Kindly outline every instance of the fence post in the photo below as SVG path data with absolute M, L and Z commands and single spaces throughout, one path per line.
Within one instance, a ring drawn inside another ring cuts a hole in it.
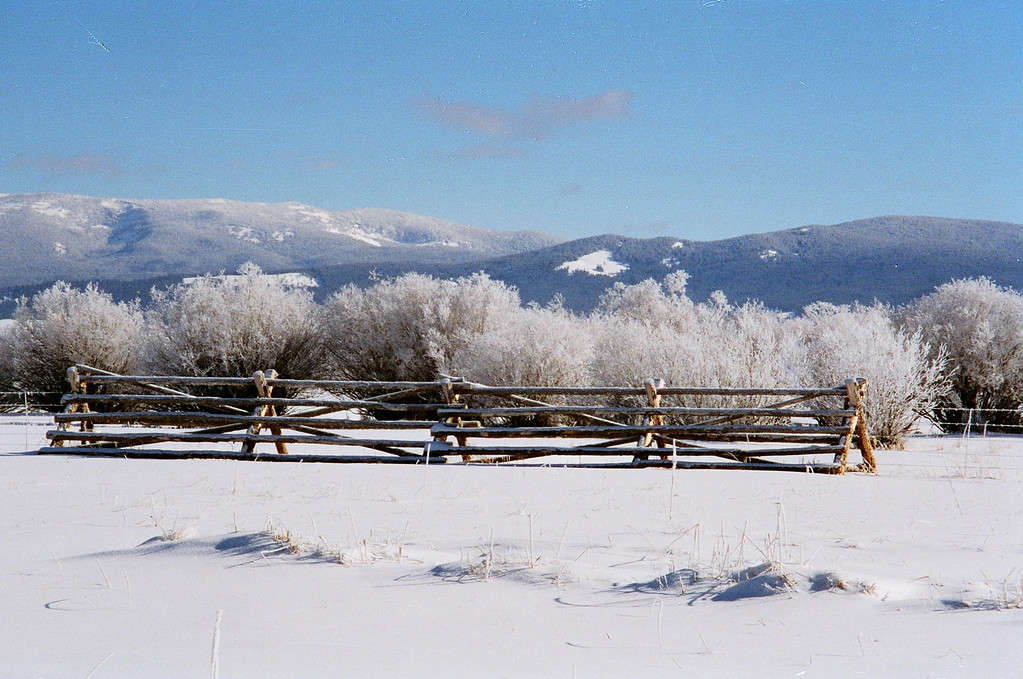
M 657 391 L 664 387 L 665 381 L 661 378 L 649 378 L 644 381 L 644 386 L 649 406 L 655 408 L 659 408 L 661 404 L 662 395 Z M 644 415 L 643 424 L 655 426 L 663 424 L 664 420 L 661 414 Z M 643 437 L 641 441 L 641 447 L 650 447 L 653 443 L 653 433 L 647 432 Z M 658 448 L 665 448 L 665 441 L 658 439 Z M 668 459 L 662 454 L 661 459 Z
M 843 440 L 843 450 L 835 457 L 834 462 L 839 465 L 838 474 L 844 474 L 847 469 L 848 457 L 857 429 L 861 415 L 859 383 L 855 380 L 850 379 L 845 381 L 846 392 L 843 409 L 847 410 L 851 409 L 855 411 L 849 416 L 848 429 Z
M 857 427 L 857 431 L 862 461 L 861 467 L 866 471 L 873 473 L 877 471 L 877 466 L 870 437 L 867 426 L 865 406 L 864 404 L 868 382 L 866 378 L 857 378 L 857 389 L 858 407 L 857 411 L 859 415 Z
M 258 398 L 271 398 L 273 386 L 266 383 L 268 379 L 274 379 L 278 376 L 275 370 L 271 369 L 265 373 L 257 370 L 252 377 Z M 275 405 L 258 405 L 252 412 L 253 417 L 277 417 Z M 264 426 L 262 422 L 257 421 L 250 426 L 247 433 L 252 436 L 258 435 L 260 429 Z M 243 443 L 242 452 L 248 454 L 253 454 L 256 441 L 249 440 Z M 288 451 L 285 443 L 277 441 L 274 445 L 278 453 L 286 455 Z M 281 436 L 281 429 L 269 422 L 266 426 L 273 435 Z

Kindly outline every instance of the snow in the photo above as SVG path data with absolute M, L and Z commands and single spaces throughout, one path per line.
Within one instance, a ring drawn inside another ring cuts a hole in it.
M 326 211 L 317 209 L 307 205 L 296 203 L 288 203 L 286 205 L 302 216 L 304 222 L 310 222 L 317 221 L 326 226 L 332 225 L 334 220 L 331 214 Z
M 673 243 L 671 247 L 674 249 L 677 249 L 684 248 L 686 244 L 680 241 L 677 241 Z
M 31 204 L 32 209 L 41 214 L 58 219 L 69 219 L 71 215 L 70 210 L 55 205 L 49 201 L 37 201 Z
M 316 279 L 308 275 L 295 272 L 290 273 L 272 274 L 262 274 L 262 276 L 272 281 L 278 281 L 286 287 L 299 288 L 312 288 L 320 286 Z M 226 274 L 213 277 L 231 282 L 239 280 L 244 276 L 231 274 Z M 200 280 L 200 277 L 186 277 L 182 279 L 182 283 L 186 285 L 192 284 Z
M 55 241 L 53 247 L 55 256 L 63 256 L 67 254 L 67 248 L 65 244 L 59 241 Z
M 252 228 L 233 225 L 229 225 L 228 228 L 229 233 L 237 239 L 243 241 L 259 244 L 260 240 L 256 237 L 255 232 Z
M 777 259 L 779 254 L 776 250 L 772 249 L 768 249 L 759 254 L 759 258 L 765 261 Z
M 100 459 L 22 454 L 43 445 L 47 418 L 5 417 L 0 425 L 0 591 L 5 592 L 0 643 L 5 676 L 152 677 L 221 676 L 563 677 L 964 676 L 1003 676 L 1023 659 L 1014 631 L 1023 621 L 1021 579 L 1023 439 L 1007 437 L 915 437 L 904 452 L 881 452 L 879 475 L 828 476 L 738 471 L 590 470 L 537 466 L 415 467 Z
M 346 231 L 344 235 L 347 235 L 352 238 L 376 247 L 382 247 L 382 244 L 377 236 L 372 236 L 358 229 L 351 229 Z
M 567 270 L 569 274 L 579 271 L 585 272 L 591 275 L 600 275 L 612 277 L 628 269 L 628 265 L 613 260 L 611 251 L 606 250 L 600 250 L 584 255 L 573 261 L 567 261 L 556 267 L 556 270 Z
M 415 244 L 416 247 L 439 247 L 456 248 L 467 247 L 469 244 L 458 241 L 448 240 L 444 240 L 440 241 L 433 241 Z

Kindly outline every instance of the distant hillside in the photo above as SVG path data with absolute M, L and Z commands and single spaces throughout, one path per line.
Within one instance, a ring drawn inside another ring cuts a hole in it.
M 719 288 L 733 301 L 757 299 L 774 308 L 798 313 L 807 303 L 821 300 L 840 303 L 881 301 L 899 305 L 931 291 L 934 287 L 952 279 L 985 275 L 1002 285 L 1023 289 L 1023 224 L 924 217 L 887 216 L 827 226 L 815 225 L 707 242 L 671 238 L 635 239 L 606 235 L 559 244 L 524 256 L 512 255 L 487 262 L 485 269 L 493 276 L 518 285 L 524 298 L 545 301 L 554 292 L 561 292 L 571 308 L 590 309 L 603 290 L 617 281 L 632 283 L 648 278 L 660 279 L 668 272 L 681 269 L 689 273 L 689 295 L 700 301 Z M 612 265 L 604 267 L 606 273 L 571 272 L 564 264 L 573 262 L 605 251 Z
M 1000 284 L 1023 290 L 1023 226 L 1017 224 L 924 217 L 887 216 L 827 226 L 816 225 L 708 242 L 671 238 L 638 239 L 605 235 L 566 242 L 525 254 L 506 256 L 479 263 L 438 266 L 391 265 L 370 267 L 351 265 L 325 268 L 314 272 L 325 292 L 346 282 L 367 283 L 371 272 L 385 277 L 412 270 L 448 277 L 461 276 L 480 270 L 518 287 L 524 301 L 548 302 L 555 293 L 561 293 L 569 307 L 582 311 L 592 309 L 602 293 L 616 282 L 631 284 L 648 278 L 661 279 L 670 271 L 685 270 L 689 275 L 689 296 L 704 301 L 714 290 L 722 290 L 733 303 L 756 299 L 775 309 L 794 312 L 815 301 L 903 304 L 952 279 L 985 275 Z
M 334 212 L 296 203 L 272 204 L 216 200 L 121 200 L 61 194 L 0 194 L 0 228 L 4 245 L 4 266 L 0 268 L 0 289 L 49 282 L 54 280 L 139 279 L 235 270 L 249 260 L 266 270 L 283 271 L 341 264 L 387 261 L 442 262 L 476 261 L 552 245 L 565 240 L 549 234 L 488 230 L 391 210 L 369 209 Z
M 885 216 L 828 226 L 814 225 L 706 242 L 674 238 L 635 239 L 611 234 L 564 242 L 543 234 L 494 232 L 381 210 L 323 214 L 305 206 L 229 203 L 215 215 L 202 214 L 194 205 L 211 201 L 154 201 L 171 204 L 194 221 L 185 231 L 220 233 L 219 248 L 233 247 L 232 261 L 256 260 L 267 272 L 301 272 L 317 280 L 316 295 L 321 300 L 344 284 L 368 285 L 376 278 L 414 271 L 452 278 L 482 271 L 519 288 L 523 301 L 545 303 L 560 293 L 569 307 L 583 312 L 593 308 L 602 293 L 616 282 L 633 283 L 679 270 L 689 272 L 689 296 L 700 301 L 719 288 L 735 303 L 755 298 L 776 309 L 797 312 L 812 301 L 905 303 L 952 279 L 985 275 L 1001 284 L 1023 290 L 1023 225 L 1008 223 L 928 217 Z M 121 247 L 121 254 L 106 252 L 111 266 L 97 273 L 64 278 L 80 283 L 91 279 L 119 298 L 146 297 L 151 286 L 164 286 L 201 271 L 235 270 L 236 266 L 208 266 L 198 253 L 186 270 L 144 277 L 130 234 L 143 234 L 136 242 L 148 242 L 147 227 L 115 229 L 110 231 L 126 235 L 107 239 L 107 249 Z M 308 242 L 322 244 L 323 251 L 296 252 L 280 260 L 269 257 L 279 250 L 265 246 L 275 232 L 240 226 L 242 215 L 262 212 L 278 216 L 299 214 L 300 228 L 314 232 Z M 33 293 L 59 276 L 51 273 L 40 282 L 0 288 L 0 316 L 10 315 L 16 295 Z M 38 272 L 44 270 L 48 258 L 21 253 L 22 264 Z M 173 228 L 164 225 L 167 255 L 154 260 L 169 271 Z M 359 236 L 378 240 L 382 245 L 360 244 Z M 459 246 L 437 244 L 445 239 L 458 240 Z M 182 244 L 195 243 L 194 235 L 181 237 Z M 247 236 L 261 241 L 246 249 Z M 150 217 L 143 224 L 167 223 Z M 379 217 L 371 230 L 369 214 Z M 137 201 L 138 209 L 157 210 Z M 345 228 L 358 234 L 342 238 Z M 414 238 L 427 245 L 408 245 Z M 133 276 L 117 273 L 127 267 Z M 340 252 L 327 252 L 329 243 Z

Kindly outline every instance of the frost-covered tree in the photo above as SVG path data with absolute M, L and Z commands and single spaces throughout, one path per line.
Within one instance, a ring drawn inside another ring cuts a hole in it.
M 1021 421 L 1023 398 L 1023 295 L 1013 289 L 1000 287 L 988 278 L 956 280 L 940 286 L 932 293 L 913 302 L 900 310 L 900 321 L 910 330 L 921 333 L 930 344 L 932 355 L 942 347 L 947 351 L 954 367 L 953 390 L 939 405 L 938 419 L 954 428 L 972 418 L 972 422 L 1017 427 Z
M 667 275 L 660 283 L 650 278 L 630 286 L 618 281 L 600 297 L 596 312 L 598 316 L 623 321 L 636 321 L 651 326 L 668 325 L 677 329 L 682 329 L 692 321 L 695 305 L 685 292 L 689 276 L 685 271 L 677 271 Z
M 686 275 L 676 273 L 660 284 L 651 280 L 632 286 L 619 285 L 603 298 L 596 314 L 598 329 L 592 371 L 597 380 L 608 384 L 637 386 L 649 377 L 660 377 L 673 386 L 714 386 L 721 387 L 782 386 L 800 383 L 803 369 L 803 349 L 789 317 L 753 301 L 737 307 L 729 304 L 723 293 L 715 292 L 707 303 L 694 304 L 685 294 Z M 719 397 L 686 396 L 668 399 L 674 404 L 701 407 L 762 405 L 764 399 L 753 397 L 724 400 Z
M 577 386 L 590 384 L 589 369 L 593 348 L 593 342 L 587 319 L 578 317 L 561 308 L 540 308 L 535 306 L 506 313 L 498 323 L 492 324 L 465 347 L 454 354 L 450 366 L 455 373 L 472 381 L 492 385 Z M 537 399 L 552 404 L 565 404 L 573 401 L 564 397 L 545 396 Z M 542 424 L 562 422 L 564 418 L 542 418 L 527 418 Z
M 501 322 L 490 326 L 453 355 L 450 366 L 455 373 L 473 381 L 494 385 L 575 386 L 589 383 L 588 369 L 592 353 L 592 341 L 586 327 L 587 321 L 563 310 L 532 307 L 517 310 L 502 317 Z
M 336 293 L 326 302 L 327 346 L 331 376 L 342 380 L 429 381 L 453 370 L 452 359 L 483 333 L 521 308 L 516 290 L 481 273 L 455 280 L 442 280 L 426 275 L 410 273 L 393 279 L 382 280 L 366 290 L 350 284 Z
M 17 393 L 17 386 L 15 376 L 15 367 L 14 324 L 3 321 L 0 325 L 0 412 L 16 408 L 20 399 Z
M 143 316 L 137 301 L 128 303 L 113 301 L 112 297 L 91 284 L 84 289 L 77 289 L 64 282 L 59 282 L 28 299 L 21 300 L 16 311 L 13 337 L 15 377 L 19 386 L 28 391 L 51 392 L 41 400 L 59 403 L 59 393 L 67 392 L 66 370 L 75 363 L 123 374 L 134 372 L 137 366 L 143 326 Z
M 893 321 L 891 308 L 882 305 L 864 306 L 839 306 L 819 302 L 804 308 L 802 334 L 807 350 L 810 383 L 814 385 L 839 385 L 843 380 L 863 377 L 868 380 L 866 403 L 867 419 L 870 433 L 883 447 L 901 447 L 916 420 L 930 411 L 948 391 L 948 359 L 942 348 L 932 349 L 919 332 L 898 328 Z
M 152 305 L 147 314 L 147 337 L 144 348 L 145 366 L 150 372 L 177 375 L 248 377 L 258 370 L 275 369 L 281 378 L 306 379 L 317 376 L 322 369 L 323 340 L 320 310 L 309 291 L 291 286 L 279 277 L 265 275 L 254 265 L 244 265 L 237 276 L 207 276 L 152 292 Z

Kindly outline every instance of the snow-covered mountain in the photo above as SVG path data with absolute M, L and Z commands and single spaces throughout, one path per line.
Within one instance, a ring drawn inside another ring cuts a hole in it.
M 0 268 L 0 289 L 55 280 L 132 279 L 232 271 L 248 260 L 271 272 L 341 264 L 384 262 L 468 262 L 527 251 L 561 242 L 562 238 L 537 232 L 513 232 L 489 230 L 391 210 L 375 209 L 329 211 L 298 203 L 249 203 L 216 199 L 158 200 L 112 199 L 62 194 L 0 194 L 0 231 L 3 235 L 4 267 Z
M 514 254 L 471 265 L 377 267 L 376 274 L 391 275 L 411 269 L 442 276 L 458 276 L 481 270 L 518 287 L 523 300 L 545 303 L 558 292 L 569 307 L 579 310 L 592 309 L 602 293 L 617 282 L 632 284 L 648 278 L 659 280 L 672 271 L 685 270 L 689 275 L 688 293 L 695 300 L 705 300 L 714 290 L 722 290 L 735 303 L 755 298 L 776 309 L 797 312 L 813 301 L 840 303 L 881 301 L 897 305 L 931 292 L 934 287 L 955 278 L 987 276 L 999 284 L 1023 290 L 1023 224 L 928 217 L 886 216 L 826 226 L 814 225 L 714 241 L 697 241 L 680 238 L 635 239 L 617 235 L 605 235 L 564 242 L 524 254 Z M 366 282 L 369 270 L 359 266 L 338 266 L 319 271 L 317 275 L 327 290 L 343 281 Z
M 546 302 L 559 293 L 570 308 L 583 311 L 593 308 L 602 293 L 617 282 L 634 283 L 684 269 L 689 275 L 689 295 L 698 301 L 721 289 L 731 301 L 759 300 L 774 308 L 796 312 L 813 301 L 905 303 L 954 278 L 986 275 L 999 284 L 1023 289 L 1023 224 L 930 217 L 886 216 L 831 225 L 812 225 L 715 241 L 668 238 L 638 239 L 606 234 L 568 242 L 545 233 L 488 230 L 400 212 L 375 209 L 333 212 L 295 203 L 271 204 L 208 200 L 123 200 L 52 194 L 0 195 L 0 226 L 5 266 L 0 268 L 0 318 L 12 313 L 17 295 L 30 294 L 60 278 L 79 284 L 92 280 L 119 298 L 146 297 L 150 288 L 180 282 L 184 276 L 233 271 L 250 260 L 269 273 L 296 273 L 320 300 L 345 283 L 368 284 L 379 277 L 415 271 L 447 278 L 482 271 L 518 287 L 523 301 Z

